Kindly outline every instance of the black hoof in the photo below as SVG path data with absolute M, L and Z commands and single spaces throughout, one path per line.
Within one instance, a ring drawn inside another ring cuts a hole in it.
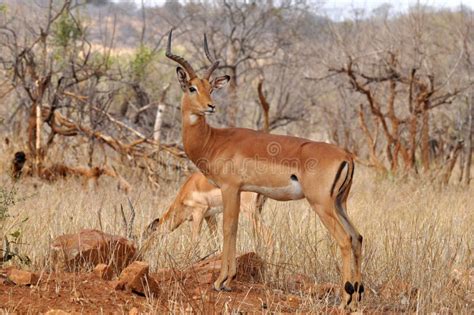
M 348 305 L 352 302 L 352 296 L 355 291 L 354 287 L 350 282 L 346 282 L 344 288 L 347 294 L 349 294 L 349 298 L 347 302 L 347 306 Z M 357 283 L 356 284 L 357 286 Z
M 231 292 L 231 288 L 228 287 L 224 285 L 220 285 L 222 286 L 219 288 L 215 288 L 217 287 L 213 286 L 213 289 L 218 292 Z
M 221 289 L 221 291 L 227 292 L 231 292 L 232 291 L 231 288 L 224 286 L 222 286 Z
M 362 294 L 364 293 L 364 290 L 365 292 L 363 284 L 360 284 L 358 291 L 359 295 L 358 296 L 358 301 L 360 302 L 362 298 Z

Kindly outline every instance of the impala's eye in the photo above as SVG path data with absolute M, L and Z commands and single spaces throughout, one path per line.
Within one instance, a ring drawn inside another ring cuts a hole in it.
M 198 91 L 197 90 L 195 87 L 191 86 L 190 88 L 189 86 L 189 91 L 190 93 L 194 93 Z

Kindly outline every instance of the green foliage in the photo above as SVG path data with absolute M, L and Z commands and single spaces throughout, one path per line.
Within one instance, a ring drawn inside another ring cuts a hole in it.
M 146 70 L 148 66 L 152 61 L 155 56 L 155 53 L 148 47 L 144 45 L 141 45 L 137 50 L 131 62 L 131 69 L 133 74 L 136 79 L 141 79 L 144 77 Z
M 62 13 L 62 15 L 54 25 L 54 40 L 56 44 L 63 47 L 67 47 L 71 42 L 76 40 L 83 35 L 83 31 L 81 25 L 76 21 L 72 17 L 69 12 Z
M 0 13 L 6 13 L 7 9 L 7 5 L 5 4 L 0 4 Z

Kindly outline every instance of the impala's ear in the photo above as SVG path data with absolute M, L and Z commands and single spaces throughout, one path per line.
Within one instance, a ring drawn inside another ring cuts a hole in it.
M 211 83 L 212 87 L 216 90 L 220 89 L 226 85 L 230 80 L 230 76 L 226 75 L 223 76 L 219 77 L 218 77 L 214 79 Z
M 184 69 L 180 67 L 177 67 L 176 71 L 178 79 L 179 82 L 182 90 L 185 91 L 186 91 L 189 85 L 188 78 L 187 80 L 187 75 Z

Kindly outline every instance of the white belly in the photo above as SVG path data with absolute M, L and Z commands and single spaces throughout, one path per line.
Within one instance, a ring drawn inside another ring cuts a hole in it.
M 289 180 L 289 185 L 285 186 L 277 187 L 267 187 L 251 185 L 244 185 L 242 188 L 243 191 L 250 191 L 262 194 L 272 199 L 278 200 L 280 201 L 295 200 L 304 198 L 304 194 L 301 186 L 298 181 Z

